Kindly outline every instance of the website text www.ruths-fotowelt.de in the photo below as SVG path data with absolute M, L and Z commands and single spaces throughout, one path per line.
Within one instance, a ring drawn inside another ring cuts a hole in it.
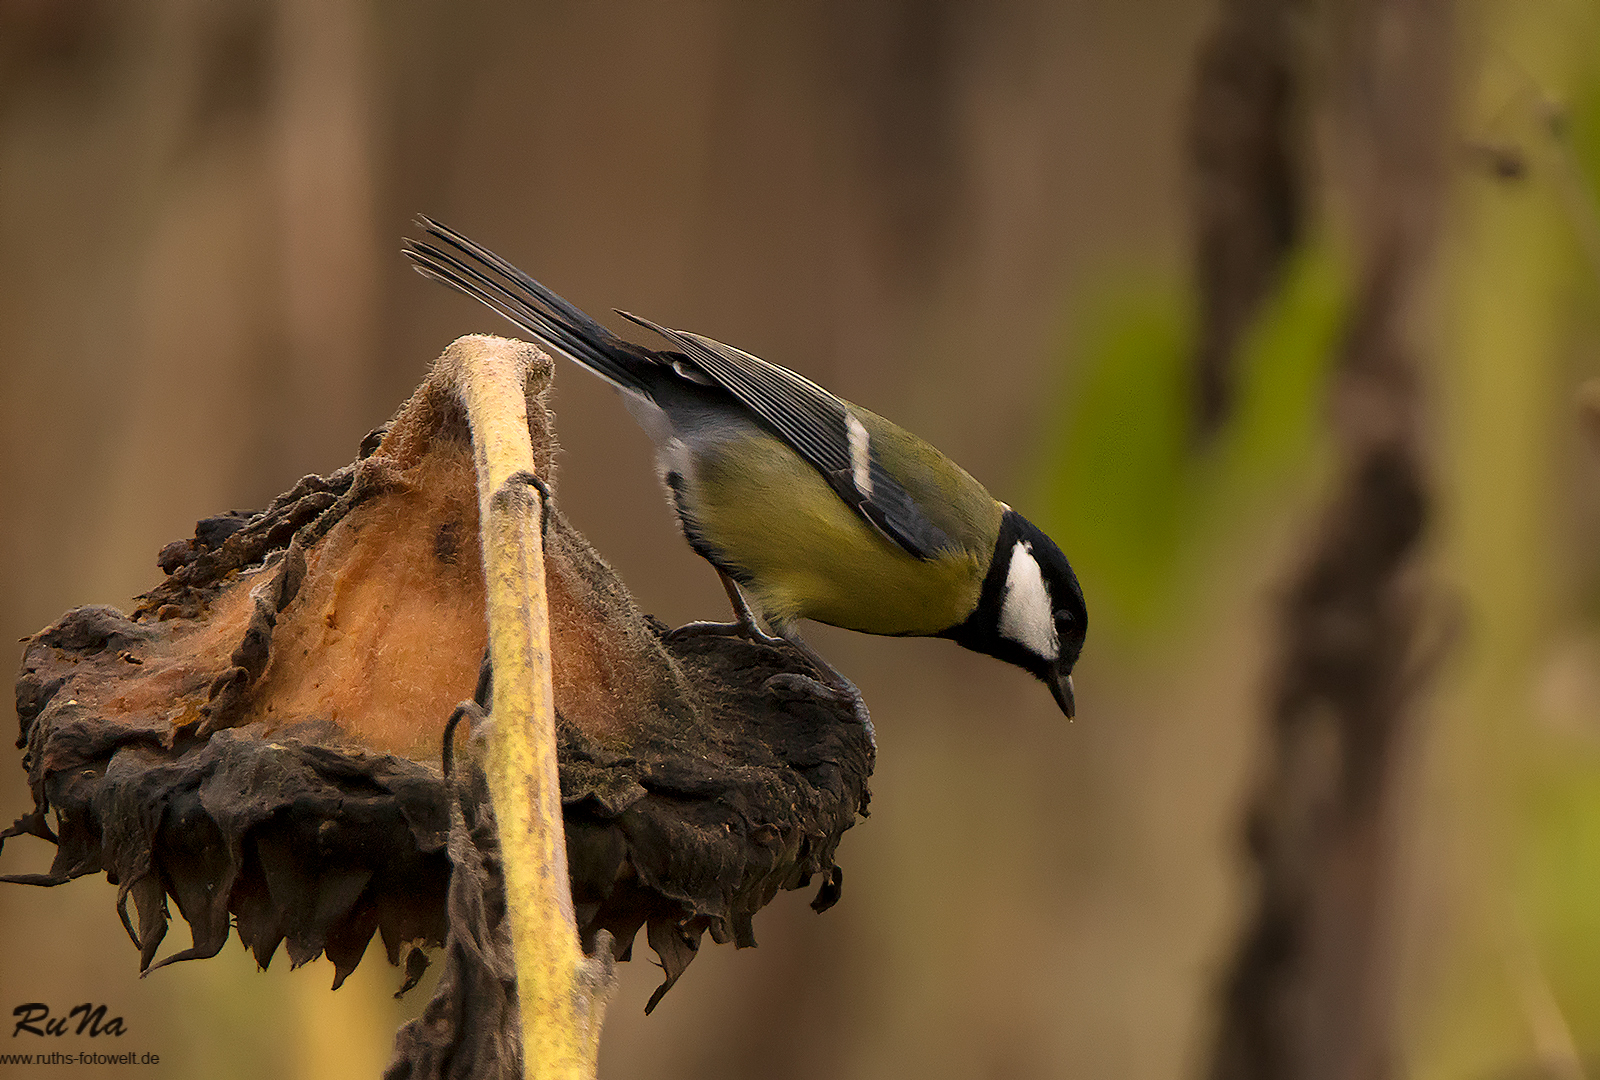
M 154 1053 L 129 1051 L 112 1053 L 96 1051 L 70 1052 L 53 1051 L 41 1053 L 0 1053 L 0 1065 L 32 1065 L 37 1066 L 62 1065 L 155 1065 L 160 1063 L 159 1055 Z

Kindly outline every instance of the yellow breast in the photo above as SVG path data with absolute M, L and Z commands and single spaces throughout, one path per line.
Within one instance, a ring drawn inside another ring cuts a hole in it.
M 858 631 L 884 635 L 930 635 L 960 623 L 975 609 L 991 552 L 961 548 L 931 560 L 919 560 L 882 535 L 839 498 L 817 471 L 784 444 L 772 438 L 754 434 L 727 442 L 697 457 L 692 474 L 683 476 L 683 503 L 693 509 L 700 534 L 746 582 L 745 592 L 764 617 L 781 624 L 802 617 Z

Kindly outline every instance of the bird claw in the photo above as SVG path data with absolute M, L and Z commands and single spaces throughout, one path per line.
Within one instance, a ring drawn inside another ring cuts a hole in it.
M 463 701 L 458 704 L 446 723 L 443 734 L 441 760 L 442 772 L 446 780 L 451 779 L 454 771 L 455 731 L 462 720 L 469 721 L 471 728 L 470 739 L 475 743 L 482 742 L 492 724 L 489 714 L 484 704 L 477 701 Z M 487 671 L 487 656 L 483 667 Z M 480 675 L 480 693 L 482 682 Z
M 864 698 L 854 686 L 837 687 L 812 677 L 792 672 L 771 675 L 764 683 L 764 689 L 772 693 L 792 697 L 808 697 L 832 703 L 850 705 L 854 719 L 865 729 L 874 758 L 877 751 L 875 732 Z
M 786 644 L 785 640 L 765 633 L 752 623 L 748 624 L 739 622 L 721 623 L 706 621 L 698 621 L 688 623 L 670 630 L 664 638 L 671 643 L 701 637 L 735 637 L 771 647 L 780 647 Z

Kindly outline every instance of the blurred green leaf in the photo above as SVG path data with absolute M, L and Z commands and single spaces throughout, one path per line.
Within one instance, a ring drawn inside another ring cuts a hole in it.
M 1092 303 L 1081 323 L 1080 340 L 1069 346 L 1064 367 L 1082 372 L 1065 407 L 1054 411 L 1069 418 L 1044 451 L 1045 477 L 1033 504 L 1040 507 L 1041 524 L 1068 552 L 1087 591 L 1097 624 L 1145 625 L 1154 618 L 1171 587 L 1177 552 L 1190 514 L 1186 452 L 1188 378 L 1185 364 L 1192 334 L 1185 296 L 1172 284 L 1128 285 Z
M 1240 350 L 1234 415 L 1212 445 L 1200 448 L 1192 439 L 1191 400 L 1194 320 L 1187 290 L 1181 282 L 1124 282 L 1085 305 L 1072 340 L 1063 348 L 1062 370 L 1076 373 L 1054 414 L 1065 419 L 1046 438 L 1037 485 L 1042 526 L 1061 542 L 1082 579 L 1099 630 L 1139 634 L 1170 623 L 1190 578 L 1194 549 L 1216 534 L 1219 521 L 1232 536 L 1248 521 L 1239 515 L 1266 492 L 1305 471 L 1320 440 L 1323 386 L 1346 304 L 1346 274 L 1329 246 L 1317 242 L 1290 258 L 1280 285 Z

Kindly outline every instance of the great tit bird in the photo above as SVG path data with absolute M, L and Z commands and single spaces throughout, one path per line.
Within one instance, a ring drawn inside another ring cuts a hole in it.
M 439 244 L 407 240 L 405 252 L 420 272 L 473 296 L 552 349 L 613 385 L 654 442 L 668 496 L 690 546 L 716 568 L 736 613 L 735 624 L 692 624 L 688 627 L 764 638 L 744 596 L 773 630 L 803 651 L 838 690 L 855 689 L 799 638 L 794 623 L 803 618 L 872 634 L 941 637 L 1024 668 L 1045 682 L 1068 718 L 1075 712 L 1072 670 L 1084 644 L 1087 618 L 1084 596 L 1069 562 L 1053 541 L 934 447 L 882 417 L 832 394 L 802 375 L 704 336 L 668 328 L 619 310 L 619 315 L 661 336 L 670 347 L 659 351 L 624 341 L 502 258 L 425 216 L 417 221 Z

